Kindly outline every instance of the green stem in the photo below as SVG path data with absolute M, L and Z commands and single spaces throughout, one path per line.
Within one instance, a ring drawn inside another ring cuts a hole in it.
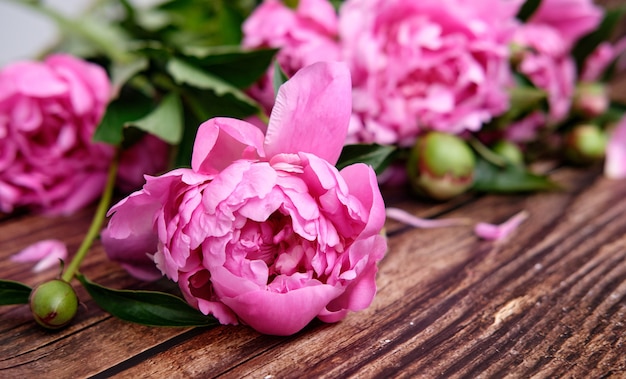
M 470 138 L 468 142 L 471 143 L 470 144 L 479 155 L 487 161 L 499 167 L 504 167 L 507 165 L 507 161 L 505 159 L 488 148 L 476 138 Z
M 80 265 L 90 248 L 93 242 L 98 236 L 110 205 L 113 193 L 116 176 L 119 163 L 119 150 L 118 150 L 109 168 L 106 185 L 89 229 L 86 235 L 72 260 L 65 271 L 62 276 L 62 281 L 70 282 L 77 272 Z

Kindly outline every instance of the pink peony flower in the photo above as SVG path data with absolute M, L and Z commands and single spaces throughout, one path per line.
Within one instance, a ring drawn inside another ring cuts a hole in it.
M 103 243 L 112 258 L 143 272 L 155 266 L 165 275 L 178 283 L 186 300 L 205 314 L 212 314 L 223 324 L 245 323 L 262 333 L 284 335 L 296 333 L 316 317 L 328 323 L 343 319 L 348 312 L 363 309 L 371 303 L 376 290 L 375 282 L 376 264 L 386 252 L 386 241 L 380 234 L 385 218 L 384 205 L 372 167 L 357 163 L 339 171 L 334 167 L 343 146 L 350 116 L 350 76 L 346 67 L 339 63 L 318 63 L 301 70 L 280 89 L 265 136 L 258 128 L 244 121 L 226 118 L 211 119 L 200 126 L 194 146 L 191 169 L 178 169 L 157 177 L 148 177 L 143 189 L 124 199 L 109 211 L 112 215 Z M 133 248 L 121 253 L 130 244 Z
M 601 7 L 594 4 L 593 0 L 542 0 L 539 6 L 529 19 L 527 24 L 536 25 L 544 25 L 549 27 L 559 34 L 563 40 L 565 49 L 570 50 L 579 39 L 597 28 L 603 17 L 603 11 Z
M 526 49 L 522 54 L 518 69 L 523 74 L 536 86 L 547 92 L 549 107 L 549 123 L 556 123 L 563 121 L 569 113 L 578 75 L 574 61 L 570 54 L 573 47 L 580 38 L 592 31 L 599 25 L 603 16 L 601 8 L 593 4 L 592 0 L 544 0 L 525 24 L 518 29 L 514 38 L 515 42 Z
M 554 29 L 542 25 L 526 24 L 516 33 L 516 42 L 528 49 L 522 53 L 520 62 L 517 69 L 528 78 L 536 87 L 546 91 L 549 108 L 548 122 L 554 123 L 563 121 L 569 113 L 577 79 L 575 63 L 566 46 L 565 40 Z
M 121 154 L 116 186 L 123 192 L 128 193 L 141 187 L 145 183 L 144 175 L 154 175 L 162 172 L 167 168 L 169 159 L 169 145 L 155 136 L 150 134 L 146 134 L 138 141 L 125 150 Z
M 288 7 L 278 0 L 266 0 L 258 6 L 245 22 L 243 26 L 244 38 L 242 42 L 244 47 L 255 48 L 263 47 L 280 48 L 276 59 L 289 77 L 300 69 L 319 61 L 334 61 L 339 60 L 339 46 L 336 40 L 338 27 L 337 15 L 331 4 L 326 0 L 300 0 L 295 10 Z M 274 102 L 275 96 L 272 84 L 273 70 L 271 67 L 265 77 L 250 90 L 252 95 L 256 98 L 270 110 Z
M 114 154 L 114 147 L 103 143 L 93 143 L 92 137 L 104 113 L 111 96 L 111 85 L 105 71 L 101 67 L 68 55 L 57 54 L 50 56 L 43 62 L 16 62 L 4 68 L 0 73 L 0 212 L 8 212 L 21 207 L 49 214 L 66 214 L 74 212 L 95 200 L 103 191 L 109 166 Z M 168 159 L 168 145 L 153 136 L 147 135 L 121 154 L 117 186 L 124 191 L 133 190 L 143 185 L 143 174 L 153 174 L 165 170 Z
M 485 123 L 508 108 L 507 87 L 512 84 L 508 60 L 508 43 L 517 24 L 514 17 L 519 8 L 519 1 L 490 0 L 479 2 L 469 2 L 457 0 L 429 0 L 415 1 L 393 0 L 348 0 L 340 9 L 340 39 L 343 50 L 343 59 L 350 63 L 353 76 L 353 108 L 359 119 L 352 123 L 356 141 L 390 144 L 411 145 L 419 133 L 425 130 L 437 130 L 456 134 L 466 131 L 477 131 Z
M 10 212 L 17 207 L 27 207 L 34 210 L 58 214 L 72 212 L 94 200 L 101 192 L 106 178 L 106 171 L 113 154 L 113 148 L 103 144 L 92 143 L 91 138 L 103 114 L 111 92 L 111 87 L 104 70 L 98 66 L 67 55 L 49 56 L 44 62 L 18 62 L 5 67 L 0 73 L 0 212 Z

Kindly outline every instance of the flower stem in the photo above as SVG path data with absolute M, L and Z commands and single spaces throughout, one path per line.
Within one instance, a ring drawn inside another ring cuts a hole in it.
M 88 231 L 72 260 L 63 274 L 61 279 L 67 282 L 71 281 L 90 248 L 94 240 L 98 237 L 112 198 L 117 171 L 119 163 L 119 148 L 109 168 L 106 185 Z

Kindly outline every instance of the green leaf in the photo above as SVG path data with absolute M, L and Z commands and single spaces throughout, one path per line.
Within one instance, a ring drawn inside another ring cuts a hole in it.
M 525 167 L 508 163 L 503 167 L 499 167 L 478 156 L 477 159 L 473 188 L 474 190 L 482 192 L 504 193 L 529 192 L 544 190 L 555 190 L 560 188 L 557 184 L 552 181 L 546 176 L 537 175 L 529 171 Z
M 278 93 L 278 91 L 281 85 L 282 86 L 289 79 L 288 77 L 282 69 L 278 61 L 275 61 L 273 67 L 273 86 L 275 97 Z
M 389 145 L 367 144 L 355 144 L 344 146 L 336 166 L 338 170 L 355 163 L 364 163 L 372 166 L 376 173 L 379 174 L 385 170 L 392 161 L 394 152 L 396 152 L 397 148 Z
M 131 60 L 123 62 L 113 62 L 111 69 L 111 81 L 114 87 L 120 88 L 133 77 L 137 74 L 147 69 L 149 63 L 147 58 L 145 57 L 136 56 Z
M 0 280 L 0 305 L 26 304 L 29 303 L 29 298 L 32 288 L 22 283 L 14 281 L 8 280 Z
M 272 61 L 278 49 L 265 49 L 245 50 L 240 46 L 203 46 L 187 47 L 181 51 L 198 67 L 229 83 L 238 88 L 247 88 L 255 82 L 266 72 Z
M 523 21 L 527 21 L 537 9 L 541 3 L 541 0 L 526 0 L 518 12 L 517 16 L 516 16 L 519 20 Z
M 184 84 L 201 89 L 211 90 L 218 96 L 230 95 L 238 101 L 254 108 L 258 111 L 260 111 L 259 105 L 247 95 L 236 87 L 209 73 L 196 66 L 190 64 L 178 58 L 173 58 L 167 62 L 166 70 L 178 84 Z
M 130 93 L 122 93 L 119 98 L 111 102 L 108 106 L 104 116 L 94 134 L 93 140 L 95 141 L 118 145 L 122 142 L 124 129 L 130 122 L 137 120 L 147 115 L 153 109 L 153 105 L 151 100 L 145 96 L 136 92 Z
M 125 126 L 134 126 L 142 130 L 154 135 L 171 144 L 178 144 L 182 137 L 183 130 L 182 107 L 180 99 L 177 94 L 172 92 L 164 97 L 160 104 L 151 112 L 142 118 L 135 121 L 128 122 Z
M 597 29 L 580 39 L 572 50 L 572 54 L 580 71 L 586 59 L 596 48 L 602 42 L 609 40 L 615 28 L 623 17 L 626 12 L 626 6 L 622 6 L 618 8 L 606 10 L 603 20 Z
M 123 320 L 144 325 L 153 326 L 187 327 L 198 326 L 216 326 L 220 323 L 212 316 L 206 316 L 186 303 L 182 298 L 162 292 L 150 291 L 116 290 L 99 285 L 90 281 L 83 274 L 77 274 L 78 279 L 98 305 L 107 312 L 114 316 Z

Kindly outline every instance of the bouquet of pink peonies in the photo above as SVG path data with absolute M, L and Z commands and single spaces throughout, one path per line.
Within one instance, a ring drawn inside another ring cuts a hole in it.
M 0 70 L 0 213 L 34 212 L 65 215 L 100 200 L 85 240 L 59 278 L 33 288 L 17 282 L 0 281 L 0 305 L 30 303 L 35 320 L 48 329 L 66 326 L 76 314 L 78 301 L 70 282 L 75 276 L 102 308 L 121 319 L 146 325 L 167 326 L 248 325 L 262 333 L 281 335 L 297 333 L 315 318 L 332 323 L 369 306 L 375 296 L 377 264 L 388 250 L 383 230 L 386 215 L 420 228 L 468 223 L 464 220 L 420 220 L 399 209 L 386 209 L 378 184 L 403 186 L 419 196 L 443 201 L 467 192 L 527 192 L 559 188 L 548 175 L 530 169 L 537 160 L 584 165 L 604 160 L 607 177 L 626 177 L 626 108 L 610 96 L 608 83 L 613 73 L 624 69 L 625 40 L 613 35 L 626 9 L 603 9 L 589 0 L 294 0 L 235 1 L 169 0 L 150 6 L 134 6 L 132 1 L 102 0 L 76 20 L 35 1 L 18 2 L 55 20 L 65 33 L 43 59 L 15 62 Z M 180 297 L 163 292 L 105 289 L 77 272 L 96 237 L 100 236 L 109 258 L 143 281 L 165 278 L 177 283 Z M 51 239 L 34 244 L 12 257 L 17 262 L 37 261 L 36 270 L 44 270 L 68 258 L 63 242 Z M 528 216 L 523 211 L 501 225 L 475 224 L 476 235 L 486 239 L 502 239 Z M 114 190 L 122 200 L 111 207 Z

